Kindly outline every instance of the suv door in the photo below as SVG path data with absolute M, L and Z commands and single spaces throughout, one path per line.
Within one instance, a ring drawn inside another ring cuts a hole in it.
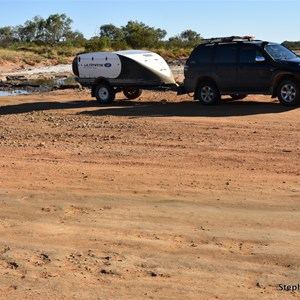
M 248 93 L 253 92 L 266 92 L 271 89 L 272 81 L 272 75 L 273 71 L 272 66 L 261 50 L 256 45 L 248 44 L 240 44 L 239 55 L 239 61 L 237 73 L 238 80 L 239 86 L 239 91 Z
M 227 44 L 219 44 L 216 46 L 214 70 L 213 69 L 215 80 L 221 93 L 226 92 L 234 91 L 238 88 L 237 75 L 237 44 L 235 43 L 231 43 Z
M 209 44 L 207 45 L 201 45 L 196 48 L 192 53 L 188 59 L 186 63 L 184 73 L 185 77 L 184 82 L 185 90 L 189 92 L 191 91 L 195 91 L 197 83 L 200 78 L 207 77 L 212 78 L 213 62 L 214 45 Z

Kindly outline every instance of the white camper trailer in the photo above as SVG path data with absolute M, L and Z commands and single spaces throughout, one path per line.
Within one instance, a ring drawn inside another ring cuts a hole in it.
M 91 88 L 92 94 L 100 103 L 109 103 L 114 100 L 116 92 L 123 91 L 124 95 L 129 99 L 134 99 L 140 96 L 143 89 L 164 89 L 168 88 L 177 90 L 177 86 L 172 73 L 166 61 L 159 55 L 150 51 L 138 50 L 125 50 L 114 52 L 101 52 L 78 54 L 73 61 L 73 72 L 76 76 L 76 81 L 85 87 Z

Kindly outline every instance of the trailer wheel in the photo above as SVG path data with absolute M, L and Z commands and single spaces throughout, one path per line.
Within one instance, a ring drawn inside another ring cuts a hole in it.
M 124 95 L 129 99 L 135 99 L 139 97 L 142 93 L 142 90 L 135 87 L 125 87 L 123 90 Z
M 98 102 L 102 104 L 107 104 L 113 102 L 115 98 L 115 91 L 113 87 L 106 83 L 101 83 L 97 85 L 95 89 L 95 95 Z

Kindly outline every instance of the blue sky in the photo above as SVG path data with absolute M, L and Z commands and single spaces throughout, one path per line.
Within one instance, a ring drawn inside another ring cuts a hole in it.
M 129 20 L 142 22 L 151 27 L 165 29 L 168 33 L 167 37 L 174 36 L 187 29 L 191 29 L 197 32 L 204 38 L 237 35 L 252 35 L 259 39 L 280 42 L 285 40 L 294 41 L 300 41 L 300 0 L 288 0 L 284 1 L 274 0 L 237 0 L 233 1 L 215 0 L 206 1 L 198 0 L 159 0 L 139 0 L 55 0 L 49 1 L 45 0 L 0 0 L 0 27 L 22 25 L 27 21 L 38 15 L 46 19 L 50 14 L 65 13 L 73 20 L 72 29 L 82 32 L 87 39 L 98 34 L 100 25 L 111 23 L 119 27 L 127 24 Z

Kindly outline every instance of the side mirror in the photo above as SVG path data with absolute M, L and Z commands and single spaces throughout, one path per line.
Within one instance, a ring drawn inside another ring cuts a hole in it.
M 262 56 L 256 56 L 255 61 L 256 62 L 261 63 L 259 62 L 264 62 L 265 60 L 266 59 Z

